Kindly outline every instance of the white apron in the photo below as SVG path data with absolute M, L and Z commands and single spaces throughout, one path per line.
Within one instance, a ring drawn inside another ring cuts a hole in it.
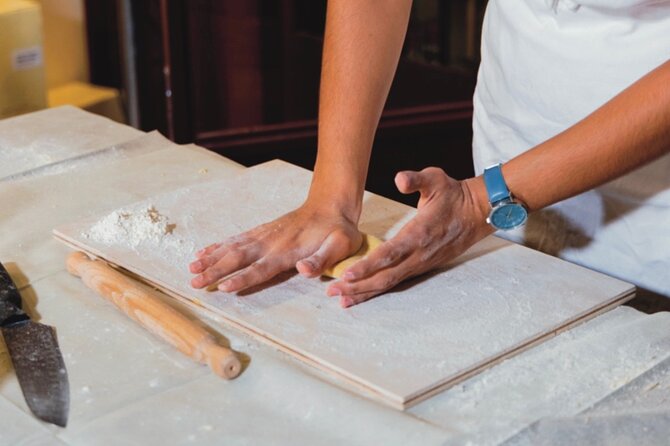
M 473 147 L 475 170 L 479 174 L 489 165 L 507 161 L 562 131 L 583 118 L 641 77 L 670 58 L 670 0 L 491 0 L 487 8 L 482 37 L 482 59 L 474 98 Z M 670 154 L 656 161 L 601 187 L 532 214 L 525 228 L 500 235 L 670 297 Z

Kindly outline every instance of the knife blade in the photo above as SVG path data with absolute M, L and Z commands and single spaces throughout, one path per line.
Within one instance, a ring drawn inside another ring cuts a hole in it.
M 22 300 L 18 290 L 4 266 L 0 262 L 0 327 L 21 388 L 27 404 L 33 413 L 42 420 L 62 427 L 66 427 L 69 411 L 69 384 L 67 372 L 53 327 L 32 321 L 22 308 Z

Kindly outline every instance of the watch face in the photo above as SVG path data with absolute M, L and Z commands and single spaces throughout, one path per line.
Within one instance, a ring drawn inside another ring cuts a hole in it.
M 522 225 L 527 220 L 527 212 L 525 208 L 519 204 L 515 203 L 507 203 L 493 209 L 490 215 L 490 223 L 497 229 L 507 230 L 515 228 Z

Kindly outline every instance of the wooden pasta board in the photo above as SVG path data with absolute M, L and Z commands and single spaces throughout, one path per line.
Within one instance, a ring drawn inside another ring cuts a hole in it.
M 305 199 L 312 173 L 280 161 L 274 161 L 244 170 L 235 177 L 186 188 L 124 207 L 128 214 L 152 206 L 175 225 L 173 232 L 158 242 L 147 240 L 134 247 L 124 244 L 107 245 L 91 238 L 88 232 L 107 213 L 55 229 L 54 234 L 61 241 L 121 267 L 183 301 L 209 309 L 235 327 L 326 373 L 334 382 L 350 390 L 399 409 L 405 409 L 473 375 L 568 328 L 589 319 L 633 297 L 633 285 L 492 236 L 479 243 L 439 272 L 415 279 L 378 298 L 345 310 L 340 308 L 336 299 L 325 297 L 326 281 L 285 273 L 270 284 L 239 295 L 191 289 L 187 266 L 197 249 L 270 220 L 298 206 Z M 414 215 L 415 209 L 366 192 L 360 230 L 387 240 Z

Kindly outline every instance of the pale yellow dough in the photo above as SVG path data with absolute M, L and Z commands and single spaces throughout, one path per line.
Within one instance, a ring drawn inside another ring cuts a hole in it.
M 368 234 L 363 234 L 363 241 L 360 249 L 353 255 L 337 263 L 323 272 L 323 276 L 340 279 L 345 270 L 374 250 L 383 243 L 383 240 Z

